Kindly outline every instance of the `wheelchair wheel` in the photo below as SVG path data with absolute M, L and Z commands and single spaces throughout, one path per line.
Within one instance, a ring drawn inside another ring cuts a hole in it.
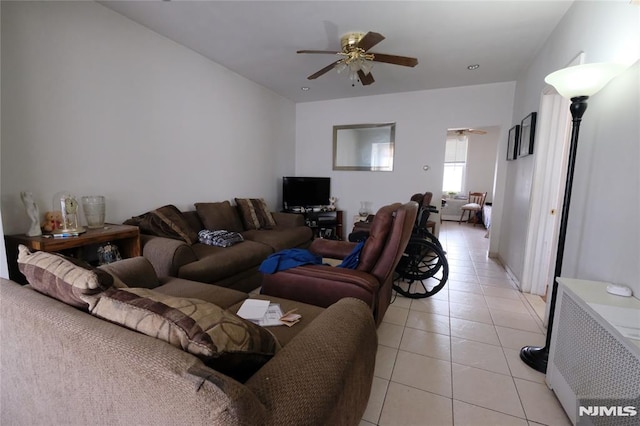
M 414 238 L 420 238 L 425 239 L 434 244 L 445 254 L 446 254 L 439 240 L 430 232 L 425 228 L 419 228 L 414 236 Z
M 448 272 L 449 268 L 445 253 L 438 245 L 428 240 L 427 239 L 411 239 L 396 268 L 395 273 L 393 287 L 399 294 L 409 298 L 425 298 L 434 295 L 443 288 L 448 278 Z

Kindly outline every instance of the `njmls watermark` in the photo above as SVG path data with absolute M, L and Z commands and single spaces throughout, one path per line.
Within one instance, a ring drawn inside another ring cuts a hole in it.
M 633 399 L 616 399 L 612 398 L 608 399 L 578 399 L 577 425 L 583 426 L 590 425 L 604 426 L 607 425 L 636 425 L 640 423 L 640 397 Z
M 579 416 L 616 416 L 620 417 L 635 416 L 639 413 L 635 406 L 589 406 L 585 407 L 580 405 L 579 410 Z

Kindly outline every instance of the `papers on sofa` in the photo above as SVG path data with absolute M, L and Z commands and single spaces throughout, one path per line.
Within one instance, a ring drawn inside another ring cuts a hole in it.
M 266 314 L 270 304 L 269 300 L 248 299 L 243 302 L 236 315 L 248 320 L 253 321 L 261 320 Z
M 284 314 L 279 304 L 263 300 L 251 299 L 247 299 L 241 306 L 237 313 L 237 315 L 254 323 L 263 327 L 284 325 L 291 326 L 300 321 L 301 315 L 294 313 L 295 309 Z
M 293 309 L 293 310 L 287 312 L 283 315 L 280 318 L 280 322 L 290 327 L 299 322 L 302 317 L 300 314 L 294 313 L 298 310 L 297 309 Z

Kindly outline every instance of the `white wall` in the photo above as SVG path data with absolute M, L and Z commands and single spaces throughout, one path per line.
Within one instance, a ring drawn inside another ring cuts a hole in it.
M 581 125 L 563 269 L 563 276 L 585 279 L 617 282 L 630 286 L 640 295 L 640 230 L 638 216 L 640 204 L 640 127 L 637 122 L 640 115 L 640 72 L 637 63 L 591 99 Z M 517 82 L 513 119 L 514 124 L 527 114 L 538 109 L 546 75 L 563 67 L 581 51 L 585 51 L 586 63 L 613 61 L 631 62 L 638 59 L 640 42 L 640 7 L 631 5 L 626 1 L 592 2 L 575 2 L 529 67 L 520 77 Z M 534 155 L 508 163 L 505 210 L 514 214 L 504 215 L 499 251 L 500 256 L 514 272 L 521 273 L 526 242 L 525 227 L 520 219 L 528 215 L 535 151 Z
M 118 222 L 170 202 L 182 209 L 193 209 L 193 202 L 231 200 L 235 197 L 264 197 L 272 208 L 280 207 L 280 176 L 294 174 L 295 104 L 94 2 L 2 2 L 2 84 L 1 201 L 4 230 L 7 234 L 24 232 L 29 224 L 18 194 L 22 189 L 33 192 L 42 212 L 51 208 L 53 194 L 65 189 L 77 195 L 102 194 L 107 197 L 107 221 Z
M 493 84 L 317 102 L 296 104 L 296 174 L 302 176 L 328 176 L 332 178 L 332 194 L 338 198 L 338 208 L 346 211 L 346 234 L 351 230 L 353 216 L 357 214 L 361 201 L 370 201 L 374 211 L 385 204 L 398 201 L 407 202 L 413 193 L 431 191 L 437 196 L 441 193 L 445 144 L 447 128 L 471 127 L 475 128 L 496 126 L 500 129 L 499 158 L 506 157 L 506 138 L 511 122 L 514 83 Z M 394 171 L 390 172 L 332 171 L 332 130 L 335 125 L 396 122 Z M 500 213 L 500 200 L 494 198 L 495 207 Z M 498 183 L 504 185 L 504 177 L 499 172 Z M 496 223 L 496 231 L 491 235 L 499 235 L 499 223 Z M 429 172 L 422 169 L 424 165 L 430 166 Z
M 492 202 L 497 153 L 499 144 L 504 135 L 499 127 L 483 128 L 487 133 L 483 135 L 473 134 L 468 134 L 468 148 L 466 174 L 466 184 L 467 192 L 487 192 L 486 202 Z

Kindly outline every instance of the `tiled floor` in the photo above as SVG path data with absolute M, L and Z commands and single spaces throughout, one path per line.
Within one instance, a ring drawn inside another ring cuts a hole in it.
M 450 268 L 449 279 L 442 290 L 430 298 L 414 300 L 398 296 L 387 312 L 378 330 L 379 342 L 372 392 L 361 425 L 457 425 L 524 425 L 570 425 L 569 421 L 556 398 L 544 383 L 544 376 L 525 365 L 519 358 L 520 347 L 528 345 L 545 345 L 544 329 L 540 319 L 544 314 L 544 304 L 535 297 L 528 298 L 518 291 L 501 264 L 487 256 L 489 239 L 485 238 L 486 230 L 457 222 L 444 222 L 440 231 L 440 240 L 446 251 Z

